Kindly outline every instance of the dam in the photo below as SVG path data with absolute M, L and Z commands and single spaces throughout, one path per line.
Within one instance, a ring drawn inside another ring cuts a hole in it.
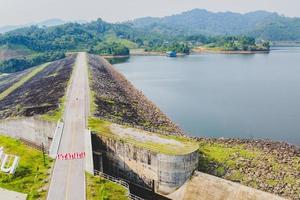
M 181 141 L 174 139 L 162 137 L 157 134 L 138 129 L 125 127 L 114 124 L 107 125 L 109 132 L 99 134 L 93 132 L 92 144 L 94 153 L 94 164 L 96 168 L 108 174 L 122 178 L 130 182 L 153 192 L 166 195 L 172 193 L 186 182 L 191 176 L 198 166 L 198 146 L 194 143 L 187 141 Z

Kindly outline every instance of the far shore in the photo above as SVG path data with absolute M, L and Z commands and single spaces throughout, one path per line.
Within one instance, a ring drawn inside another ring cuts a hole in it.
M 146 51 L 143 49 L 133 49 L 130 51 L 130 55 L 133 56 L 166 56 L 166 52 L 150 51 Z M 185 56 L 188 54 L 178 53 L 177 52 L 177 57 L 184 56 Z
M 109 58 L 107 59 L 112 58 L 127 58 L 131 56 L 129 55 L 99 55 L 104 58 Z
M 244 51 L 238 50 L 234 51 L 217 49 L 218 48 L 211 48 L 200 47 L 192 49 L 192 53 L 196 54 L 199 53 L 208 53 L 225 54 L 267 54 L 271 51 L 266 50 L 256 51 Z

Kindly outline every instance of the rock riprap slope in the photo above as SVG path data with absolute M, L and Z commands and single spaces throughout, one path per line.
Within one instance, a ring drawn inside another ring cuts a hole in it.
M 73 55 L 64 59 L 53 62 L 44 67 L 39 71 L 23 83 L 9 92 L 0 99 L 0 119 L 19 116 L 27 116 L 25 117 L 33 116 L 37 114 L 41 115 L 53 110 L 57 109 L 59 106 L 60 100 L 64 97 L 67 85 L 70 78 L 75 60 L 75 56 Z M 0 89 L 4 88 L 1 94 L 5 93 L 7 90 L 11 89 L 12 85 L 17 84 L 26 74 L 30 73 L 30 70 L 36 70 L 33 68 L 19 73 L 11 74 L 6 76 L 0 77 Z M 5 81 L 6 78 L 8 82 Z
M 124 124 L 137 127 L 138 128 L 160 133 L 167 135 L 183 135 L 183 132 L 161 111 L 139 91 L 121 74 L 117 71 L 104 59 L 99 56 L 93 55 L 88 55 L 88 64 L 89 64 L 92 94 L 95 105 L 92 109 L 95 117 L 114 122 L 120 124 Z

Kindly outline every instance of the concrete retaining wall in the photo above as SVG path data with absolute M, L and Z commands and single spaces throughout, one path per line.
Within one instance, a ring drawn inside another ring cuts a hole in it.
M 145 188 L 152 191 L 163 194 L 168 194 L 174 191 L 186 182 L 186 181 L 197 167 L 198 163 L 198 154 L 196 151 L 185 155 L 174 156 L 155 153 L 146 149 L 136 147 L 136 146 L 106 137 L 100 136 L 93 135 L 93 150 L 101 153 L 97 155 L 103 155 L 102 159 L 94 158 L 94 162 L 99 162 L 95 160 L 103 160 L 103 171 L 112 175 L 120 177 Z
M 49 149 L 52 142 L 52 140 L 57 124 L 53 122 L 50 122 L 46 121 L 33 117 L 28 117 L 30 118 L 10 119 L 0 121 L 0 134 L 6 135 L 15 138 L 23 138 L 27 140 L 32 142 L 37 145 L 42 145 L 42 142 L 46 148 Z
M 175 192 L 165 197 L 174 200 L 218 200 L 284 200 L 284 198 L 265 192 L 236 183 L 216 177 L 214 176 L 199 172 L 195 172 L 192 178 L 188 181 L 179 189 Z
M 86 172 L 91 173 L 89 174 L 94 174 L 94 169 L 92 147 L 91 135 L 91 131 L 89 130 L 85 130 L 84 137 L 86 158 L 85 156 L 85 168 Z

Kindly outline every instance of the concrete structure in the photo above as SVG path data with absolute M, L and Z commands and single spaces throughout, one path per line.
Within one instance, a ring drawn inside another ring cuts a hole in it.
M 27 194 L 25 194 L 21 193 L 8 190 L 1 188 L 0 189 L 0 199 L 3 200 L 26 200 L 27 198 Z
M 56 127 L 57 123 L 45 121 L 35 117 L 28 117 L 30 118 L 8 119 L 0 121 L 0 133 L 15 138 L 22 138 L 27 140 L 37 145 L 42 145 L 42 144 L 48 149 L 49 149 L 52 142 L 53 136 L 55 132 Z
M 56 127 L 52 142 L 50 146 L 49 152 L 49 156 L 54 159 L 55 159 L 58 153 L 58 149 L 60 144 L 62 133 L 63 131 L 64 123 L 59 121 L 57 124 L 57 127 Z
M 131 183 L 135 184 L 149 190 L 162 194 L 168 194 L 174 191 L 184 184 L 190 177 L 198 165 L 198 154 L 197 150 L 181 155 L 168 155 L 154 152 L 147 149 L 138 147 L 133 144 L 116 139 L 100 135 L 93 134 L 93 143 L 94 157 L 95 168 L 98 169 L 103 167 L 103 172 L 126 179 Z
M 216 177 L 214 176 L 199 172 L 195 172 L 192 178 L 185 183 L 182 187 L 173 193 L 165 197 L 175 200 L 234 200 L 284 200 L 284 198 L 265 192 L 236 183 Z
M 94 170 L 93 157 L 92 145 L 91 136 L 91 132 L 90 130 L 86 130 L 85 133 L 84 137 L 85 141 L 85 151 L 86 155 L 85 162 L 85 168 L 86 172 L 91 173 L 89 174 L 94 174 Z

